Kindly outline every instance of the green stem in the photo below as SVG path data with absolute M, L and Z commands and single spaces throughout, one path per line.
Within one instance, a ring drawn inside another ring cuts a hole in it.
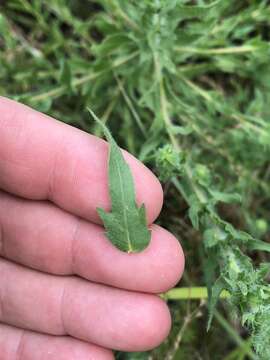
M 145 138 L 147 137 L 147 133 L 145 128 L 134 106 L 133 105 L 131 100 L 126 92 L 124 87 L 122 83 L 116 74 L 114 74 L 120 91 L 127 105 L 137 124 L 143 134 Z
M 256 47 L 249 45 L 245 45 L 247 46 L 239 46 L 223 48 L 219 48 L 205 49 L 201 48 L 185 47 L 174 47 L 175 51 L 183 53 L 190 53 L 206 55 L 215 55 L 234 54 L 238 54 L 251 52 L 256 51 Z
M 227 321 L 218 311 L 214 311 L 214 316 L 218 322 L 230 336 L 235 343 L 242 348 L 245 346 L 246 348 L 246 345 L 243 340 L 235 330 Z M 247 348 L 246 351 L 251 360 L 258 360 L 256 356 L 250 348 Z
M 182 287 L 180 288 L 175 288 L 170 290 L 162 295 L 163 298 L 167 300 L 194 300 L 207 299 L 208 297 L 207 288 L 205 287 Z M 222 291 L 220 298 L 224 299 L 229 297 L 231 295 L 226 291 Z
M 170 139 L 176 151 L 180 151 L 180 147 L 178 142 L 176 138 L 171 129 L 172 129 L 172 124 L 167 108 L 168 108 L 166 95 L 165 93 L 162 75 L 159 64 L 158 57 L 155 57 L 156 70 L 158 78 L 160 79 L 160 99 L 161 111 L 167 132 Z M 192 179 L 192 172 L 188 164 L 186 162 L 185 167 L 186 173 L 190 181 L 191 186 L 201 203 L 205 203 L 205 196 L 195 184 Z
M 206 287 L 183 287 L 181 288 L 174 288 L 163 294 L 160 296 L 165 300 L 198 300 L 207 299 L 208 296 Z M 214 314 L 215 317 L 218 322 L 230 336 L 235 343 L 242 349 L 245 349 L 246 354 L 253 360 L 258 360 L 256 356 L 250 348 L 250 344 L 245 342 L 241 337 L 222 315 L 217 311 L 215 311 Z M 222 291 L 220 298 L 225 299 L 230 297 L 230 294 L 226 291 Z

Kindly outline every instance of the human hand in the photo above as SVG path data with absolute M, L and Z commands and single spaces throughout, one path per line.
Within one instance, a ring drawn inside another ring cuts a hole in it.
M 60 360 L 101 360 L 114 359 L 110 349 L 129 351 L 140 351 L 156 347 L 168 335 L 171 320 L 167 306 L 155 293 L 164 292 L 177 283 L 183 271 L 184 259 L 179 242 L 167 231 L 156 225 L 151 225 L 152 235 L 150 244 L 142 253 L 128 254 L 120 251 L 107 240 L 96 211 L 97 206 L 109 210 L 109 199 L 107 177 L 107 146 L 106 142 L 6 98 L 0 98 L 0 280 L 0 358 L 4 360 L 39 360 L 43 359 Z M 149 225 L 158 217 L 162 204 L 162 190 L 158 181 L 148 169 L 126 151 L 124 155 L 129 164 L 134 178 L 138 204 L 145 203 Z

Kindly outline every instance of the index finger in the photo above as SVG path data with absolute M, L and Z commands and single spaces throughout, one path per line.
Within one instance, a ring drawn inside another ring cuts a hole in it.
M 103 140 L 73 127 L 60 122 L 44 114 L 38 112 L 26 106 L 0 96 L 0 188 L 6 191 L 28 199 L 41 200 L 50 200 L 60 207 L 81 217 L 94 222 L 101 223 L 95 208 L 99 207 L 109 210 L 110 204 L 108 189 L 107 168 L 108 144 Z M 137 204 L 145 203 L 147 213 L 148 223 L 152 223 L 158 215 L 162 206 L 163 195 L 161 185 L 152 172 L 130 154 L 124 151 L 124 156 L 130 167 L 134 178 Z

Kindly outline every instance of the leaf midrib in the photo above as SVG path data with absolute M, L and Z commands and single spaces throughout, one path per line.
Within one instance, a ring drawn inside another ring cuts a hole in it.
M 120 182 L 120 187 L 122 202 L 124 204 L 123 206 L 123 210 L 125 226 L 126 229 L 125 230 L 127 238 L 128 246 L 128 252 L 132 252 L 132 247 L 130 239 L 130 237 L 128 229 L 128 224 L 126 211 L 125 204 L 124 193 L 123 186 L 123 182 L 119 165 L 116 161 L 117 171 L 119 176 Z

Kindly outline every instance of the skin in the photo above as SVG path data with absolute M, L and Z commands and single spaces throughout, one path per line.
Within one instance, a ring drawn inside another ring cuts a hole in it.
M 153 223 L 161 210 L 163 199 L 162 188 L 155 176 L 141 163 L 125 151 L 125 159 L 129 163 L 134 179 L 138 204 L 145 203 L 148 223 L 152 230 L 151 243 L 142 253 L 128 254 L 117 250 L 107 239 L 96 211 L 97 206 L 110 210 L 107 174 L 108 144 L 104 141 L 58 121 L 16 102 L 0 97 L 0 298 L 0 358 L 7 360 L 46 360 L 49 355 L 51 360 L 102 360 L 113 359 L 112 349 L 127 351 L 144 351 L 159 345 L 169 333 L 171 322 L 168 307 L 156 294 L 166 291 L 179 281 L 184 267 L 184 256 L 179 242 L 172 234 Z

